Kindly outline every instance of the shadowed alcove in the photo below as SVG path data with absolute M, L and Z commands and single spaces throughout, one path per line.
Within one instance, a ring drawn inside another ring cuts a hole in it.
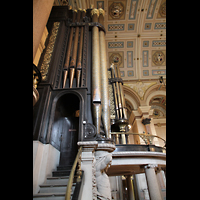
M 71 93 L 67 93 L 67 94 L 62 95 L 58 100 L 56 104 L 55 115 L 54 113 L 54 118 L 51 135 L 51 144 L 56 145 L 57 145 L 60 150 L 60 161 L 59 165 L 69 165 L 73 164 L 78 148 L 77 147 L 79 128 L 79 111 L 80 101 L 77 95 Z

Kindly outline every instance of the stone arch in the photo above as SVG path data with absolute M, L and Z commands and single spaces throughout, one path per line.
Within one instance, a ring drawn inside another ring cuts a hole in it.
M 166 91 L 160 90 L 162 91 L 154 91 L 148 95 L 148 97 L 146 99 L 146 105 L 150 106 L 149 105 L 149 103 L 152 98 L 156 96 L 166 96 Z
M 162 86 L 163 87 L 159 87 L 162 85 L 158 83 L 154 85 L 147 89 L 144 95 L 144 100 L 143 100 L 147 106 L 149 106 L 149 102 L 151 99 L 152 98 L 155 96 L 161 96 L 159 95 L 164 96 L 166 96 L 166 88 Z
M 48 131 L 47 136 L 47 142 L 50 143 L 51 143 L 51 136 L 52 132 L 53 124 L 55 120 L 55 116 L 57 107 L 57 103 L 58 103 L 60 99 L 64 98 L 64 96 L 69 95 L 72 97 L 73 96 L 79 100 L 79 102 L 77 101 L 79 103 L 78 108 L 79 106 L 79 127 L 78 140 L 81 141 L 83 140 L 83 129 L 82 125 L 84 109 L 84 101 L 83 97 L 79 92 L 75 91 L 69 91 L 69 90 L 67 91 L 59 92 L 54 98 L 52 104 L 52 106 L 50 116 Z M 60 147 L 56 147 L 56 145 L 54 146 L 58 149 Z
M 125 96 L 125 99 L 129 101 L 133 107 L 134 110 L 138 110 L 136 109 L 141 105 L 141 101 L 140 98 L 136 92 L 127 86 L 123 85 L 124 92 Z

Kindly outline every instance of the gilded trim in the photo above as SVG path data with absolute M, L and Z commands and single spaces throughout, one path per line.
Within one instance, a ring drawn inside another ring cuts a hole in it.
M 95 8 L 95 10 L 94 8 L 91 12 L 91 16 L 94 16 L 92 15 L 97 14 L 98 18 L 99 16 L 99 10 Z
M 101 13 L 104 17 L 105 14 L 105 11 L 101 8 L 97 9 L 99 10 L 99 16 Z
M 46 50 L 44 57 L 43 62 L 41 66 L 40 73 L 41 71 L 42 81 L 46 81 L 47 79 L 47 75 L 49 70 L 49 66 L 51 59 L 54 48 L 55 43 L 57 36 L 60 24 L 60 22 L 54 22 L 53 26 L 49 40 Z

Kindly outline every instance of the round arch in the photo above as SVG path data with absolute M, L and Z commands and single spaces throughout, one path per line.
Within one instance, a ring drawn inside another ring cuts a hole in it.
M 141 102 L 140 98 L 137 93 L 127 86 L 125 86 L 123 85 L 124 92 L 125 96 L 125 99 L 129 101 L 133 107 L 135 111 L 141 104 Z
M 146 105 L 150 106 L 149 105 L 149 103 L 151 99 L 155 96 L 166 96 L 166 91 L 160 90 L 162 91 L 158 90 L 160 91 L 154 91 L 148 95 L 148 97 L 146 99 Z
M 67 95 L 71 95 L 69 94 L 76 96 L 79 100 L 79 133 L 83 133 L 82 120 L 83 122 L 84 115 L 83 117 L 84 109 L 84 99 L 82 95 L 79 92 L 75 91 L 62 91 L 64 92 L 59 92 L 54 98 L 52 103 L 52 107 L 50 115 L 49 125 L 47 135 L 47 141 L 49 144 L 51 136 L 52 126 L 54 122 L 55 115 L 56 109 L 57 104 L 59 100 L 60 99 Z M 78 140 L 81 141 L 83 140 L 83 135 L 78 134 Z

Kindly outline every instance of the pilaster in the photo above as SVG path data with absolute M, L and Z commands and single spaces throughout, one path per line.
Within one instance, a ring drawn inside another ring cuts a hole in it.
M 84 142 L 77 142 L 78 146 L 82 146 L 81 166 L 81 168 L 84 172 L 84 177 L 82 197 L 79 199 L 84 200 L 86 199 L 91 200 L 96 200 L 96 189 L 95 166 L 95 158 L 94 153 L 98 143 L 97 141 L 88 141 Z

